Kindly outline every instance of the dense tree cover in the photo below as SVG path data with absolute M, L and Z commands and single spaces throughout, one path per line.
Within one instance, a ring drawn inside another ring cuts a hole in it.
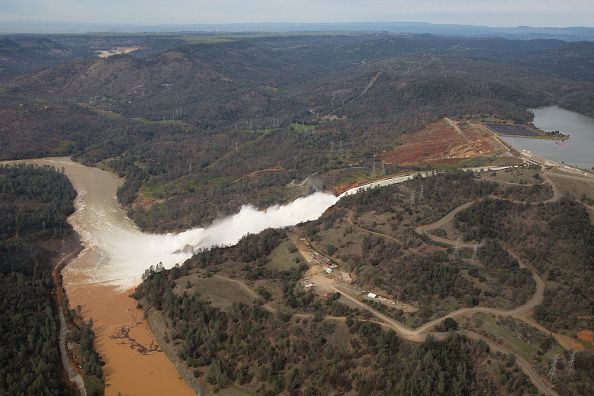
M 215 308 L 206 302 L 197 294 L 176 295 L 172 291 L 178 271 L 163 271 L 152 273 L 137 290 L 135 296 L 139 298 L 145 310 L 158 309 L 167 321 L 167 337 L 176 347 L 179 358 L 198 376 L 202 376 L 215 390 L 225 388 L 233 384 L 254 390 L 260 394 L 277 394 L 283 391 L 308 395 L 320 395 L 329 392 L 351 392 L 362 395 L 420 394 L 425 395 L 452 395 L 519 392 L 532 390 L 526 379 L 516 370 L 496 362 L 497 372 L 487 374 L 481 363 L 492 357 L 485 343 L 475 343 L 458 336 L 452 336 L 446 343 L 437 343 L 431 340 L 418 346 L 401 342 L 393 332 L 384 330 L 376 324 L 347 319 L 348 330 L 336 336 L 337 328 L 345 325 L 312 319 L 296 319 L 288 315 L 271 313 L 260 307 L 237 304 L 226 310 Z
M 80 306 L 75 310 L 70 310 L 68 314 L 73 325 L 68 334 L 68 339 L 74 347 L 73 353 L 76 361 L 78 363 L 85 374 L 85 384 L 88 395 L 100 395 L 104 394 L 103 369 L 104 362 L 94 348 L 95 334 L 93 328 L 93 320 L 85 321 L 80 312 Z
M 370 172 L 373 155 L 394 146 L 397 138 L 443 116 L 492 115 L 528 122 L 531 116 L 525 108 L 562 103 L 581 110 L 591 89 L 590 44 L 575 46 L 555 41 L 522 42 L 497 39 L 465 39 L 381 34 L 377 35 L 267 37 L 209 44 L 184 45 L 173 38 L 144 37 L 103 37 L 93 44 L 140 39 L 145 54 L 80 60 L 10 80 L 0 98 L 0 117 L 6 121 L 0 128 L 0 158 L 70 154 L 89 164 L 103 163 L 127 177 L 117 196 L 123 204 L 130 205 L 130 215 L 144 229 L 165 231 L 208 223 L 222 214 L 232 213 L 248 202 L 260 207 L 287 201 L 310 191 L 308 187 L 287 187 L 294 180 L 300 181 L 317 171 L 321 187 L 331 188 L 338 182 L 329 175 L 357 167 Z M 561 60 L 550 74 L 525 59 L 566 55 L 569 50 L 573 57 Z M 66 48 L 81 46 L 76 37 L 55 38 Z M 278 171 L 252 174 L 265 168 Z
M 374 211 L 379 213 L 384 212 L 397 212 L 403 209 L 408 212 L 415 211 L 415 221 L 429 223 L 442 217 L 450 211 L 463 203 L 487 196 L 495 191 L 496 183 L 475 180 L 475 176 L 472 172 L 453 171 L 434 175 L 426 178 L 419 177 L 405 184 L 409 190 L 405 196 L 400 184 L 378 188 L 370 189 L 360 193 L 346 197 L 339 202 L 337 206 L 351 209 L 360 214 L 366 212 Z
M 97 57 L 96 51 L 111 49 L 115 47 L 142 46 L 140 50 L 132 54 L 135 56 L 145 56 L 159 50 L 177 45 L 181 42 L 173 38 L 163 38 L 147 35 L 136 36 L 132 35 L 44 35 L 27 34 L 23 35 L 19 34 L 7 35 L 3 34 L 0 40 L 0 81 L 9 79 L 25 73 L 72 61 L 84 57 Z
M 66 237 L 71 231 L 64 219 L 72 212 L 75 192 L 65 175 L 52 169 L 27 166 L 0 167 L 0 287 L 2 291 L 0 295 L 0 394 L 15 395 L 30 395 L 34 394 L 55 395 L 67 394 L 71 392 L 62 381 L 60 353 L 58 346 L 59 321 L 52 297 L 51 263 L 57 252 L 50 248 L 52 240 L 59 244 L 60 239 Z
M 513 295 L 510 299 L 518 305 L 523 301 L 527 301 L 533 294 L 535 289 L 535 284 L 529 270 L 525 268 L 520 268 L 518 263 L 497 241 L 489 239 L 485 244 L 478 249 L 478 257 L 483 263 L 487 273 L 492 276 L 495 281 L 493 284 L 496 288 L 508 288 L 513 291 Z
M 537 308 L 535 317 L 542 323 L 552 329 L 566 329 L 574 332 L 580 329 L 593 327 L 592 314 L 594 307 L 591 296 L 594 292 L 593 276 L 594 266 L 594 232 L 587 209 L 580 203 L 565 198 L 558 202 L 542 205 L 522 205 L 504 201 L 486 200 L 475 204 L 457 215 L 457 227 L 462 230 L 467 239 L 478 240 L 485 238 L 496 238 L 507 242 L 544 276 L 556 286 L 545 289 L 545 302 Z
M 417 314 L 387 312 L 392 316 L 411 320 L 416 326 L 455 308 L 480 305 L 512 309 L 520 301 L 526 301 L 534 289 L 533 282 L 524 270 L 505 262 L 500 262 L 503 256 L 492 263 L 491 250 L 484 250 L 489 256 L 487 262 L 477 263 L 468 259 L 471 254 L 461 253 L 454 254 L 453 249 L 437 248 L 428 238 L 419 236 L 414 230 L 418 225 L 432 222 L 442 217 L 460 205 L 476 199 L 488 197 L 497 187 L 494 183 L 477 181 L 473 173 L 456 171 L 415 179 L 401 184 L 368 190 L 345 198 L 338 202 L 335 208 L 316 221 L 308 223 L 304 229 L 309 238 L 321 248 L 331 240 L 338 250 L 334 256 L 344 264 L 362 290 L 372 289 L 383 292 L 395 299 L 407 302 L 421 308 Z M 354 229 L 350 222 L 360 226 L 377 234 Z
M 256 235 L 249 235 L 242 238 L 237 245 L 239 250 L 240 257 L 242 261 L 249 262 L 256 260 L 258 258 L 267 256 L 271 251 L 279 245 L 285 236 L 283 231 L 272 229 L 268 229 Z

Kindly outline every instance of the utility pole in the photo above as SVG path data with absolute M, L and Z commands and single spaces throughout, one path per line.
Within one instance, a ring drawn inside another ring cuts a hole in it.
M 555 355 L 552 359 L 551 362 L 551 366 L 548 375 L 549 381 L 552 382 L 556 377 L 556 373 L 559 357 L 559 355 Z

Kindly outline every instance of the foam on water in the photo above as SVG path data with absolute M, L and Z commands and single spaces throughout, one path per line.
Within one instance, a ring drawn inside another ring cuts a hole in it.
M 88 273 L 93 283 L 113 284 L 122 288 L 129 288 L 139 283 L 143 272 L 151 265 L 162 263 L 166 269 L 182 262 L 192 256 L 192 250 L 235 244 L 246 234 L 259 232 L 267 228 L 279 228 L 293 225 L 306 221 L 317 219 L 326 209 L 335 204 L 338 198 L 330 194 L 318 192 L 303 198 L 300 198 L 286 205 L 277 205 L 261 211 L 249 205 L 243 206 L 238 213 L 218 221 L 208 227 L 191 229 L 182 233 L 156 234 L 143 233 L 135 227 L 121 227 L 122 223 L 109 223 L 105 217 L 98 213 L 100 224 L 94 223 L 95 233 L 82 232 L 84 236 L 99 256 L 96 267 Z
M 169 268 L 190 258 L 194 251 L 215 246 L 225 246 L 235 244 L 244 236 L 250 233 L 257 233 L 267 228 L 287 227 L 318 218 L 341 198 L 367 189 L 405 182 L 417 176 L 427 177 L 431 172 L 420 172 L 392 177 L 349 190 L 338 197 L 331 194 L 319 192 L 298 199 L 286 205 L 276 205 L 260 211 L 250 205 L 243 206 L 238 213 L 217 221 L 205 228 L 195 228 L 180 233 L 158 234 L 143 233 L 125 213 L 117 201 L 115 193 L 122 180 L 109 172 L 75 163 L 68 158 L 44 158 L 32 160 L 17 161 L 64 168 L 66 174 L 72 182 L 78 193 L 76 200 L 76 212 L 68 219 L 86 247 L 82 254 L 92 254 L 93 268 L 77 268 L 68 265 L 66 271 L 83 271 L 92 283 L 101 283 L 114 285 L 123 289 L 128 289 L 138 284 L 144 271 L 152 265 L 162 263 L 165 268 Z M 467 170 L 477 172 L 496 169 L 492 167 L 468 168 Z

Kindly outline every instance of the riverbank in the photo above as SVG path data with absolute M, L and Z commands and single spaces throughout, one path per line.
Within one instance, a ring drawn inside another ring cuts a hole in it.
M 62 263 L 61 282 L 70 310 L 80 306 L 84 321 L 92 320 L 95 334 L 95 348 L 105 363 L 104 368 L 105 394 L 109 396 L 123 394 L 128 396 L 141 395 L 155 396 L 170 395 L 194 395 L 194 393 L 180 376 L 171 362 L 159 347 L 152 334 L 141 311 L 136 308 L 136 301 L 129 296 L 132 292 L 116 285 L 103 282 L 97 275 L 103 269 L 118 269 L 103 253 L 105 249 L 114 248 L 112 242 L 125 237 L 116 233 L 117 229 L 114 224 L 136 230 L 117 202 L 115 193 L 122 180 L 112 173 L 84 166 L 64 157 L 17 161 L 38 165 L 48 165 L 64 170 L 78 194 L 75 203 L 75 213 L 69 217 L 68 221 L 79 236 L 84 249 L 71 260 Z M 101 238 L 111 235 L 110 244 Z M 119 240 L 125 246 L 127 240 Z M 154 263 L 146 262 L 147 267 Z
M 316 218 L 337 201 L 339 197 L 319 195 L 300 199 L 289 205 L 273 207 L 264 212 L 248 207 L 237 214 L 221 220 L 206 229 L 192 229 L 180 234 L 159 235 L 143 233 L 132 223 L 118 203 L 114 193 L 123 181 L 110 172 L 77 164 L 65 157 L 26 161 L 40 165 L 47 164 L 64 169 L 79 194 L 76 201 L 76 213 L 68 220 L 82 237 L 85 247 L 83 253 L 69 263 L 64 272 L 64 285 L 72 307 L 81 306 L 85 320 L 93 319 L 96 338 L 96 348 L 106 364 L 104 368 L 107 395 L 127 394 L 132 395 L 194 394 L 161 349 L 135 300 L 130 297 L 132 290 L 124 285 L 134 286 L 143 270 L 163 259 L 165 265 L 170 266 L 191 255 L 192 250 L 184 247 L 208 247 L 218 244 L 234 244 L 246 233 L 256 233 L 268 227 L 281 227 Z M 402 182 L 411 179 L 415 174 L 409 174 L 374 182 L 345 193 L 349 195 L 357 190 Z M 486 167 L 467 169 L 474 171 L 501 169 L 505 167 Z M 420 176 L 427 176 L 429 172 L 418 172 Z
M 59 347 L 63 369 L 64 378 L 72 384 L 77 390 L 79 395 L 86 396 L 87 392 L 84 381 L 72 356 L 68 353 L 67 342 L 67 337 L 69 330 L 73 324 L 68 321 L 64 311 L 69 309 L 68 302 L 63 284 L 63 280 L 62 271 L 83 249 L 80 239 L 76 233 L 72 232 L 72 234 L 62 241 L 61 251 L 61 255 L 57 257 L 56 262 L 53 266 L 51 276 L 54 289 L 54 299 L 58 313 L 60 326 L 59 335 Z

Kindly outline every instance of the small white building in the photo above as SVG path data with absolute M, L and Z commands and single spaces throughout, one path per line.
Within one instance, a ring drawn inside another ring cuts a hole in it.
M 377 298 L 377 294 L 375 293 L 369 292 L 367 295 L 368 298 L 373 299 Z

